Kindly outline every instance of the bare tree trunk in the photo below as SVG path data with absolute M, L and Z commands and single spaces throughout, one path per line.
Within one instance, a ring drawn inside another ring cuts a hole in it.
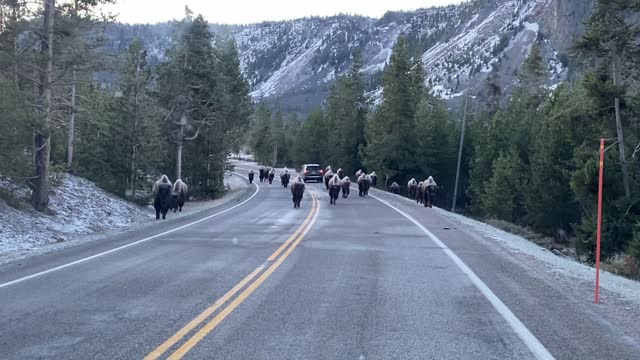
M 463 113 L 463 117 L 461 133 L 459 146 L 459 150 L 457 164 L 453 198 L 452 207 L 452 212 L 455 212 L 456 208 L 459 181 L 463 150 L 465 137 L 467 111 L 469 96 L 468 93 L 465 99 L 465 103 Z
M 274 150 L 273 161 L 273 163 L 272 167 L 276 167 L 277 162 L 278 146 L 276 143 Z
M 67 156 L 66 161 L 67 167 L 70 171 L 72 169 L 74 152 L 75 130 L 76 104 L 76 93 L 77 73 L 77 69 L 76 65 L 73 65 L 72 73 L 71 96 L 70 105 L 71 103 L 71 111 L 68 125 L 67 138 Z
M 176 179 L 181 179 L 182 156 L 183 145 L 184 139 L 184 125 L 180 125 L 179 132 L 179 138 L 177 144 L 176 166 Z
M 134 119 L 132 141 L 131 166 L 131 177 L 130 181 L 131 189 L 131 198 L 135 199 L 136 186 L 137 180 L 137 150 L 139 142 L 138 134 L 139 120 L 139 93 L 140 87 L 139 80 L 140 66 L 139 62 L 140 60 L 138 57 L 137 60 L 135 77 L 134 104 Z
M 615 110 L 616 126 L 618 142 L 619 152 L 620 161 L 621 165 L 623 179 L 623 185 L 625 193 L 625 199 L 630 200 L 631 196 L 628 167 L 626 160 L 623 129 L 622 122 L 620 104 L 620 98 L 616 97 L 614 101 L 615 103 Z M 615 87 L 617 84 L 617 57 L 615 54 L 612 62 L 613 74 L 613 83 Z
M 41 42 L 41 51 L 45 59 L 45 63 L 41 71 L 40 90 L 39 88 L 43 119 L 41 124 L 34 131 L 34 143 L 35 173 L 36 177 L 31 200 L 33 207 L 39 211 L 43 211 L 47 208 L 49 197 L 49 173 L 50 151 L 51 96 L 51 85 L 53 66 L 54 12 L 55 14 L 55 0 L 44 0 L 43 23 L 43 33 L 45 37 Z

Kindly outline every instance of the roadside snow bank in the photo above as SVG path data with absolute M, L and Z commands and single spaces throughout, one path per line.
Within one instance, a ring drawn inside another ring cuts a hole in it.
M 33 210 L 27 204 L 24 210 L 18 210 L 9 206 L 0 199 L 0 258 L 8 256 L 12 253 L 24 253 L 47 244 L 66 241 L 75 236 L 98 232 L 109 231 L 129 226 L 151 215 L 151 211 L 128 202 L 104 191 L 88 180 L 71 175 L 66 175 L 59 186 L 52 189 L 49 206 L 50 214 L 41 213 Z M 28 192 L 23 188 L 9 187 L 6 182 L 1 182 L 0 186 L 11 189 L 14 195 L 20 198 L 24 198 Z
M 496 228 L 490 225 L 441 209 L 435 209 L 441 216 L 461 225 L 465 228 L 480 235 L 485 239 L 501 245 L 515 255 L 532 256 L 550 272 L 576 278 L 586 282 L 595 282 L 595 268 L 577 262 L 571 259 L 560 257 L 522 237 Z M 640 303 L 640 283 L 605 271 L 601 271 L 601 288 L 617 293 L 629 301 Z
M 24 210 L 18 210 L 9 206 L 0 198 L 0 264 L 33 255 L 45 253 L 64 247 L 77 245 L 85 242 L 106 239 L 111 235 L 135 227 L 153 226 L 156 222 L 153 207 L 140 207 L 104 191 L 88 180 L 67 174 L 61 184 L 52 190 L 49 206 L 50 215 L 34 211 L 28 204 L 27 189 L 0 179 L 0 188 L 9 192 L 24 203 Z M 240 195 L 248 186 L 247 182 L 240 177 L 226 173 L 223 180 L 228 193 L 220 199 L 205 201 L 189 201 L 181 213 L 169 213 L 168 219 L 187 216 L 206 209 L 224 204 Z

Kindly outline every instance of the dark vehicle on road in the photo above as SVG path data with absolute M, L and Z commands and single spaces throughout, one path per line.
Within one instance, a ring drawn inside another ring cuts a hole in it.
M 301 175 L 304 182 L 314 181 L 318 182 L 322 182 L 323 178 L 324 172 L 320 165 L 316 164 L 306 164 L 302 166 Z

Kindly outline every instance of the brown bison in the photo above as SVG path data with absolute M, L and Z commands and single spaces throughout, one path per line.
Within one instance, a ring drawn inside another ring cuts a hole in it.
M 342 168 L 339 168 L 336 172 L 337 175 L 338 173 L 339 178 L 342 179 L 344 178 L 344 172 Z
M 260 167 L 259 172 L 259 178 L 260 182 L 264 182 L 264 181 L 267 177 L 268 174 L 267 173 L 266 169 L 264 167 Z
M 154 206 L 156 214 L 156 220 L 160 219 L 160 213 L 162 216 L 162 220 L 166 219 L 166 215 L 169 210 L 170 205 L 172 188 L 172 184 L 166 175 L 162 175 L 160 179 L 154 183 L 152 191 L 154 198 Z
M 393 182 L 389 187 L 389 191 L 394 194 L 399 194 L 400 188 L 399 184 L 398 184 L 395 182 Z
M 361 174 L 357 181 L 358 182 L 359 194 L 360 197 L 364 197 L 364 196 L 368 195 L 368 192 L 371 186 L 371 180 L 372 182 L 370 175 L 364 174 L 365 173 Z
M 377 176 L 374 170 L 369 176 L 370 176 L 371 182 L 371 187 L 374 187 L 374 189 L 377 185 Z
M 248 174 L 249 183 L 252 184 L 254 179 L 254 176 L 255 174 L 253 170 L 250 170 Z
M 300 175 L 298 175 L 293 181 L 291 186 L 292 198 L 294 204 L 294 208 L 299 208 L 305 189 L 305 185 Z
M 273 180 L 275 176 L 275 173 L 274 169 L 270 168 L 268 172 L 268 180 L 269 184 L 272 184 Z
M 327 191 L 328 189 L 329 191 L 329 182 L 332 178 L 334 174 L 331 169 L 329 165 L 328 168 L 327 166 L 328 170 L 325 173 L 323 177 L 324 183 Z
M 287 170 L 286 166 L 280 174 L 280 181 L 284 188 L 287 188 L 290 180 L 290 176 L 291 176 L 288 169 Z
M 431 175 L 428 179 L 423 182 L 423 186 L 422 190 L 423 194 L 423 202 L 425 207 L 427 207 L 431 208 L 433 204 L 434 197 L 438 187 L 436 183 Z
M 351 182 L 349 177 L 344 177 L 341 182 L 342 192 L 342 197 L 346 199 L 349 195 L 350 194 L 350 190 Z
M 407 187 L 408 189 L 408 194 L 409 198 L 414 199 L 416 195 L 418 185 L 414 177 L 408 183 Z
M 341 182 L 340 177 L 336 174 L 335 173 L 329 182 L 329 186 L 330 204 L 335 205 L 338 198 L 340 194 L 341 186 Z
M 172 197 L 174 200 L 172 201 L 173 207 L 172 205 L 173 212 L 179 211 L 181 212 L 187 198 L 188 187 L 181 179 L 177 179 L 173 186 Z
M 422 181 L 417 184 L 417 185 L 415 198 L 417 203 L 422 204 L 423 200 L 423 183 Z

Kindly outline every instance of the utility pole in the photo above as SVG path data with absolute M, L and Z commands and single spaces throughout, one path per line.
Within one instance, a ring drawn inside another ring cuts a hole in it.
M 452 208 L 451 212 L 455 212 L 456 206 L 460 172 L 464 142 L 466 126 L 467 109 L 469 97 L 469 94 L 465 98 L 465 102 L 463 112 L 463 117 L 459 149 L 457 164 L 457 168 L 455 182 L 453 199 Z

